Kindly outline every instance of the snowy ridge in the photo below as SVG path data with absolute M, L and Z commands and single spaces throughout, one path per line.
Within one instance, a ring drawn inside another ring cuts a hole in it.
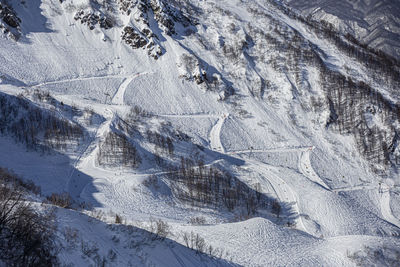
M 50 195 L 67 193 L 72 197 L 74 210 L 57 208 L 57 241 L 64 249 L 58 254 L 62 263 L 77 266 L 97 265 L 104 257 L 107 266 L 284 266 L 333 266 L 388 263 L 400 244 L 400 219 L 394 207 L 399 205 L 399 126 L 398 63 L 379 63 L 383 58 L 351 42 L 288 12 L 285 4 L 262 0 L 238 1 L 129 0 L 107 1 L 81 0 L 34 0 L 12 2 L 12 8 L 21 20 L 19 27 L 21 35 L 17 42 L 8 36 L 0 36 L 0 167 L 5 167 L 41 186 L 43 198 Z M 38 122 L 22 123 L 19 117 L 44 112 L 65 128 Z M 32 133 L 32 145 L 28 144 L 25 132 Z M 370 255 L 382 250 L 383 257 L 378 259 Z M 369 5 L 356 9 L 368 13 Z M 157 229 L 157 223 L 164 227 L 166 234 Z
M 398 58 L 400 54 L 399 45 L 397 41 L 400 33 L 399 29 L 400 21 L 397 15 L 400 11 L 399 4 L 392 0 L 378 1 L 342 1 L 340 2 L 327 0 L 313 1 L 294 1 L 288 0 L 287 3 L 292 7 L 300 11 L 306 16 L 311 16 L 316 19 L 321 20 L 325 20 L 333 24 L 341 30 L 352 33 L 363 42 L 374 48 L 380 49 Z

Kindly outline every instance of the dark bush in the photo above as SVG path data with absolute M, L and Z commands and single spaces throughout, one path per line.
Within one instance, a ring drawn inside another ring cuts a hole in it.
M 54 238 L 55 227 L 54 218 L 54 213 L 50 210 L 37 211 L 25 198 L 23 194 L 15 187 L 11 185 L 7 186 L 3 184 L 0 187 L 0 261 L 4 262 L 9 266 L 52 266 L 57 264 L 59 259 L 55 256 L 57 246 L 55 245 Z

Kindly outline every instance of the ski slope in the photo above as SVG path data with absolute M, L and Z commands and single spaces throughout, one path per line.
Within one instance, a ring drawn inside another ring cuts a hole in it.
M 34 0 L 12 5 L 23 16 L 21 30 L 24 34 L 18 42 L 0 36 L 0 78 L 0 92 L 12 96 L 22 95 L 36 106 L 67 118 L 83 127 L 85 135 L 75 150 L 55 151 L 48 155 L 29 150 L 6 135 L 0 135 L 0 167 L 4 166 L 41 186 L 43 195 L 67 192 L 79 203 L 85 203 L 89 208 L 79 211 L 57 209 L 58 235 L 67 246 L 63 233 L 70 227 L 79 232 L 80 238 L 98 246 L 101 256 L 115 250 L 118 259 L 109 266 L 356 266 L 349 256 L 366 248 L 399 248 L 400 222 L 390 207 L 398 204 L 391 185 L 400 182 L 398 175 L 393 172 L 386 177 L 390 182 L 382 184 L 382 177 L 370 170 L 351 137 L 326 128 L 329 115 L 319 70 L 299 60 L 297 71 L 284 64 L 295 60 L 285 58 L 285 47 L 273 44 L 271 40 L 281 40 L 280 31 L 291 37 L 296 31 L 304 46 L 315 47 L 315 54 L 323 53 L 322 63 L 354 80 L 363 80 L 387 95 L 389 85 L 380 85 L 362 62 L 344 55 L 328 40 L 319 37 L 300 21 L 290 18 L 268 1 L 254 0 L 247 1 L 229 0 L 184 1 L 198 23 L 186 28 L 177 22 L 176 34 L 166 35 L 165 27 L 151 17 L 148 24 L 164 52 L 156 61 L 146 48 L 133 49 L 120 38 L 123 27 L 130 26 L 140 30 L 144 24 L 136 17 L 141 11 L 135 7 L 130 15 L 121 11 L 116 0 L 108 6 L 117 24 L 108 30 L 96 26 L 93 30 L 73 18 L 80 8 L 106 13 L 90 0 L 71 1 Z M 189 158 L 205 167 L 213 166 L 227 172 L 258 193 L 277 200 L 283 207 L 279 217 L 266 208 L 252 216 L 240 214 L 240 208 L 230 211 L 223 207 L 195 206 L 178 198 L 168 177 L 179 172 L 182 158 Z M 143 160 L 137 168 L 99 165 L 97 156 L 101 145 L 109 132 L 124 133 Z M 218 256 L 200 255 L 186 247 L 183 235 L 191 232 L 199 234 L 207 245 L 221 252 Z M 74 246 L 60 252 L 62 263 L 77 266 L 95 265 L 93 259 L 82 257 L 79 240 Z M 146 230 L 151 221 L 159 219 L 169 223 L 171 233 L 165 241 L 149 239 Z M 168 153 L 148 137 L 151 132 L 170 137 L 173 143 L 173 153 Z M 40 101 L 33 96 L 36 89 L 48 93 L 59 103 L 78 111 L 69 113 L 59 105 Z M 134 108 L 146 112 L 131 121 L 125 119 Z M 115 225 L 115 214 L 122 216 L 125 225 Z M 192 76 L 204 72 L 203 82 L 199 83 Z M 85 117 L 88 109 L 96 118 L 90 121 Z M 313 107 L 311 101 L 321 101 L 321 109 Z M 203 226 L 192 222 L 197 218 L 204 219 Z M 39 19 L 43 25 L 36 26 Z

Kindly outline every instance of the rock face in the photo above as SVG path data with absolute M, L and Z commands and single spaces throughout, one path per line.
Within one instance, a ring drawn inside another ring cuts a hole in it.
M 0 2 L 0 18 L 8 25 L 14 28 L 16 28 L 20 25 L 19 24 L 21 21 L 16 15 L 12 9 L 7 6 L 3 5 Z
M 133 49 L 140 49 L 138 48 L 148 49 L 148 54 L 154 58 L 155 59 L 157 59 L 163 54 L 161 49 L 159 45 L 155 45 L 154 39 L 153 41 L 152 39 L 157 37 L 148 29 L 144 29 L 141 33 L 134 28 L 130 26 L 126 26 L 123 30 L 122 35 L 122 40 Z
M 157 36 L 162 33 L 156 33 L 155 27 L 161 29 L 166 35 L 170 36 L 182 34 L 177 30 L 178 26 L 183 29 L 186 29 L 194 25 L 194 21 L 184 15 L 184 13 L 167 1 L 151 0 L 140 0 L 136 1 L 130 0 L 119 0 L 118 3 L 120 11 L 125 15 L 130 17 L 130 23 L 123 29 L 122 37 L 126 44 L 127 44 L 134 49 L 143 48 L 148 48 L 148 54 L 157 60 L 165 51 L 160 44 L 159 40 L 161 36 Z M 150 22 L 153 21 L 157 23 L 157 26 Z
M 148 43 L 148 41 L 143 37 L 142 37 L 140 33 L 133 28 L 129 26 L 126 26 L 123 31 L 122 36 L 122 40 L 124 40 L 126 44 L 130 45 L 132 48 L 136 49 L 141 48 L 147 45 Z
M 161 26 L 164 30 L 167 35 L 172 35 L 177 33 L 175 28 L 177 23 L 181 23 L 184 27 L 188 27 L 193 24 L 190 19 L 177 9 L 171 5 L 169 5 L 167 1 L 155 0 L 150 0 L 149 3 L 152 10 L 154 14 L 155 19 Z
M 20 35 L 20 27 L 21 19 L 20 19 L 12 8 L 6 4 L 0 2 L 0 32 L 14 39 L 18 39 Z
M 124 43 L 133 49 L 137 49 L 141 48 L 145 49 L 152 58 L 157 59 L 163 55 L 166 51 L 160 43 L 163 34 L 173 37 L 174 35 L 179 36 L 190 34 L 195 30 L 194 26 L 197 22 L 186 14 L 181 10 L 182 4 L 178 1 L 148 0 L 120 0 L 113 2 L 99 3 L 91 0 L 85 5 L 77 5 L 70 1 L 60 0 L 59 2 L 62 8 L 66 10 L 74 10 L 73 16 L 74 20 L 86 26 L 91 30 L 98 28 L 102 30 L 108 30 L 115 27 L 121 28 L 121 38 Z M 21 21 L 10 5 L 0 2 L 0 31 L 16 40 L 20 37 L 21 33 L 20 28 Z M 107 36 L 107 31 L 103 33 Z
M 75 14 L 74 19 L 81 22 L 81 23 L 87 25 L 92 31 L 97 25 L 101 26 L 99 27 L 105 29 L 109 29 L 114 26 L 114 22 L 103 14 L 99 12 L 80 10 Z

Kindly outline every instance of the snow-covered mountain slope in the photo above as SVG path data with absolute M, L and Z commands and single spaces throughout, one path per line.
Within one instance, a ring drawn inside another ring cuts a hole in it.
M 400 9 L 400 2 L 397 0 L 363 0 L 353 1 L 349 0 L 345 1 L 318 0 L 314 1 L 290 0 L 287 3 L 292 7 L 300 11 L 306 16 L 310 16 L 318 20 L 324 20 L 330 22 L 342 31 L 349 32 L 358 38 L 363 42 L 374 48 L 382 50 L 398 58 L 400 55 L 399 41 L 400 37 L 400 21 L 399 17 Z
M 225 265 L 263 266 L 274 265 L 316 265 L 331 266 L 387 263 L 397 258 L 400 230 L 399 166 L 400 152 L 398 147 L 400 110 L 398 93 L 400 63 L 383 53 L 371 50 L 338 33 L 326 25 L 303 18 L 279 2 L 260 0 L 189 1 L 135 0 L 101 1 L 87 0 L 15 0 L 1 3 L 19 24 L 15 25 L 0 15 L 0 23 L 7 29 L 0 37 L 0 165 L 41 186 L 43 196 L 66 193 L 72 197 L 74 210 L 59 209 L 57 213 L 57 235 L 61 245 L 70 248 L 59 254 L 62 263 L 80 266 L 94 265 L 111 250 L 115 252 L 119 266 L 140 265 L 172 266 Z M 151 240 L 145 230 L 161 234 L 168 227 L 167 240 Z M 184 247 L 200 250 L 200 255 Z M 162 229 L 152 226 L 157 221 Z M 70 242 L 70 234 L 78 240 Z M 127 232 L 134 236 L 131 243 Z M 110 266 L 117 263 L 107 259 Z

